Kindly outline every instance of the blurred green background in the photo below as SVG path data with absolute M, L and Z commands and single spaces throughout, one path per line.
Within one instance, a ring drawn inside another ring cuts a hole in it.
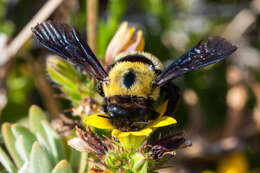
M 170 164 L 174 168 L 163 171 L 187 173 L 192 172 L 218 172 L 229 173 L 260 172 L 260 40 L 260 0 L 249 1 L 245 0 L 144 0 L 98 0 L 97 38 L 96 53 L 98 57 L 104 58 L 106 47 L 121 22 L 128 21 L 130 25 L 143 30 L 146 44 L 145 51 L 152 53 L 166 64 L 177 58 L 199 41 L 213 35 L 220 35 L 226 38 L 239 47 L 231 57 L 220 63 L 188 74 L 174 81 L 180 88 L 182 97 L 175 116 L 178 122 L 178 129 L 184 130 L 187 137 L 192 140 L 194 146 L 178 153 L 176 158 Z M 26 124 L 28 109 L 32 104 L 37 104 L 49 113 L 49 119 L 57 118 L 58 114 L 72 107 L 69 101 L 62 98 L 54 83 L 50 81 L 45 71 L 45 60 L 49 52 L 39 46 L 31 39 L 23 41 L 22 47 L 12 56 L 5 56 L 4 51 L 18 35 L 18 34 L 47 1 L 41 0 L 0 0 L 0 122 L 20 122 Z M 86 0 L 64 0 L 48 19 L 61 21 L 75 25 L 82 35 L 86 36 Z

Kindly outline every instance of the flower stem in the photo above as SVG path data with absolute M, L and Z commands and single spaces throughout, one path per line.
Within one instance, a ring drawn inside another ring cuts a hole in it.
M 86 14 L 87 16 L 87 24 L 86 29 L 87 27 L 87 40 L 90 47 L 93 51 L 95 54 L 96 52 L 96 34 L 97 16 L 98 4 L 98 0 L 86 0 L 87 10 Z

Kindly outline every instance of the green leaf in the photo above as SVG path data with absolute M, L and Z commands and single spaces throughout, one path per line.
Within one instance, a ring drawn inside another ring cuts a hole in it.
M 9 158 L 9 157 L 0 146 L 0 161 L 1 163 L 9 173 L 17 173 L 17 172 L 16 168 L 12 162 Z
M 93 81 L 90 79 L 85 77 L 81 74 L 77 72 L 75 68 L 69 63 L 61 58 L 57 56 L 52 56 L 47 59 L 47 71 L 51 79 L 55 82 L 60 85 L 60 89 L 66 94 L 67 98 L 73 102 L 73 103 L 81 101 L 82 99 L 83 98 L 87 96 L 92 95 L 95 93 L 95 87 L 93 87 Z M 91 84 L 92 87 L 87 87 L 87 84 Z
M 36 134 L 37 140 L 40 144 L 44 150 L 47 154 L 52 164 L 53 162 L 53 167 L 56 163 L 55 162 L 54 156 L 52 154 L 51 147 L 49 147 L 49 145 L 48 141 L 43 138 L 42 137 L 42 136 L 37 133 Z
M 57 83 L 63 86 L 65 86 L 71 89 L 72 90 L 77 90 L 77 78 L 80 78 L 79 74 L 76 71 L 74 67 L 62 59 L 56 56 L 52 56 L 47 59 L 47 71 L 52 80 Z
M 63 146 L 63 142 L 60 137 L 56 132 L 57 131 L 53 130 L 49 123 L 46 121 L 42 121 L 42 125 L 44 129 L 46 134 L 48 134 L 47 136 L 48 142 L 50 145 L 51 151 L 53 155 L 56 162 L 57 164 L 60 160 L 64 159 Z
M 114 170 L 117 170 L 118 168 L 118 166 L 114 163 L 120 161 L 120 157 L 118 157 L 118 153 L 112 152 L 110 152 L 110 153 L 106 155 L 105 160 L 106 165 L 110 168 Z
M 140 153 L 138 152 L 136 153 L 132 156 L 131 161 L 132 162 L 131 165 L 133 173 L 147 173 L 148 171 L 148 162 L 147 158 L 146 158 Z
M 38 133 L 40 135 L 45 139 L 47 139 L 47 137 L 45 133 L 44 129 L 41 124 L 42 119 L 43 120 L 47 120 L 47 118 L 45 114 L 41 109 L 41 108 L 35 105 L 33 105 L 30 107 L 29 114 L 29 121 L 30 129 L 34 134 Z
M 29 114 L 29 123 L 31 131 L 35 134 L 38 141 L 46 147 L 46 149 L 50 151 L 50 144 L 48 143 L 47 136 L 43 127 L 41 123 L 42 121 L 47 120 L 47 118 L 45 114 L 41 109 L 41 108 L 35 105 L 34 105 L 30 107 Z
M 85 173 L 88 167 L 88 153 L 84 152 L 82 152 L 81 155 L 80 159 L 80 163 L 78 171 L 78 173 Z
M 29 156 L 30 152 L 27 152 L 23 136 L 19 136 L 15 142 L 15 146 L 16 150 L 17 151 L 19 155 L 22 159 L 24 162 L 28 162 L 29 160 Z
M 12 126 L 8 123 L 4 123 L 2 126 L 2 132 L 5 145 L 7 148 L 7 149 L 15 163 L 18 168 L 21 168 L 24 162 L 23 161 L 20 156 L 16 150 L 15 145 L 15 141 L 16 141 L 15 137 L 12 132 L 11 127 Z
M 50 173 L 52 169 L 52 166 L 47 154 L 43 149 L 38 142 L 34 142 L 31 153 L 30 158 L 31 165 L 32 167 L 32 173 Z
M 25 162 L 21 169 L 20 169 L 18 173 L 31 173 L 31 166 L 30 162 Z
M 26 128 L 22 126 L 14 124 L 14 125 L 11 126 L 12 131 L 14 135 L 17 139 L 15 143 L 16 149 L 19 154 L 24 161 L 28 161 L 29 159 L 29 157 L 33 143 L 36 141 L 36 137 Z
M 48 154 L 48 156 L 51 161 L 51 163 L 54 163 L 54 156 L 52 155 L 52 151 L 50 145 L 48 141 L 47 134 L 46 134 L 41 122 L 43 121 L 47 121 L 47 117 L 45 113 L 41 110 L 41 108 L 35 105 L 34 105 L 30 107 L 29 114 L 29 123 L 31 131 L 35 134 L 37 139 L 43 148 Z M 54 164 L 53 165 L 54 167 Z
M 69 164 L 66 160 L 61 160 L 63 161 L 60 161 L 52 171 L 52 173 L 72 173 L 72 172 L 71 168 Z
M 70 164 L 73 170 L 78 169 L 79 166 L 81 153 L 78 151 L 72 148 L 71 147 L 70 158 Z

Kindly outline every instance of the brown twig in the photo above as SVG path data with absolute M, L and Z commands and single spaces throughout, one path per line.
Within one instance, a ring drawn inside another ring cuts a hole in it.
M 259 94 L 260 88 L 260 82 L 254 81 L 252 83 L 251 81 L 251 86 L 255 95 L 256 99 L 256 105 L 253 111 L 253 117 L 256 125 L 256 129 L 258 133 L 260 130 L 260 92 Z
M 260 0 L 253 0 L 250 5 L 250 8 L 241 10 L 233 19 L 222 34 L 222 36 L 230 40 L 238 40 L 247 30 L 256 20 L 256 14 L 257 16 L 260 12 Z
M 16 55 L 19 50 L 24 44 L 31 36 L 32 35 L 31 28 L 32 27 L 36 25 L 38 23 L 42 22 L 48 18 L 54 11 L 63 1 L 64 0 L 48 0 L 35 16 L 31 19 L 18 35 L 14 38 L 10 44 L 6 46 L 5 47 L 2 51 L 1 49 L 1 56 L 0 58 L 2 58 L 0 66 L 5 64 L 9 59 L 15 55 Z
M 87 23 L 86 21 L 87 27 L 86 25 L 87 31 L 87 40 L 90 47 L 93 51 L 95 54 L 96 52 L 96 30 L 97 18 L 98 0 L 86 0 L 86 15 Z M 81 163 L 83 163 L 91 168 L 95 165 L 89 161 L 88 156 L 86 153 L 82 153 L 81 159 Z M 85 170 L 84 166 L 81 165 L 80 168 L 83 168 L 79 171 L 80 173 L 83 172 Z
M 87 8 L 87 26 L 87 40 L 90 47 L 93 51 L 95 54 L 96 50 L 96 31 L 97 19 L 98 1 L 96 0 L 87 0 L 87 4 L 86 2 Z
M 231 23 L 230 23 L 222 34 L 223 37 L 230 40 L 238 40 L 246 31 L 255 21 L 256 19 L 256 17 L 253 12 L 249 9 L 243 9 L 245 10 L 241 10 L 234 18 Z

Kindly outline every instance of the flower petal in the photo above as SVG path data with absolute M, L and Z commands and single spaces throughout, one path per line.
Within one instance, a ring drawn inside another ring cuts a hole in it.
M 140 30 L 136 30 L 136 28 L 134 27 L 128 27 L 128 23 L 127 22 L 123 22 L 119 27 L 109 44 L 106 50 L 106 64 L 111 64 L 111 61 L 112 63 L 114 57 L 118 55 L 119 53 L 124 52 L 142 51 L 144 50 L 145 42 L 143 35 L 143 32 Z
M 119 138 L 122 132 L 123 134 L 124 133 L 123 137 L 124 136 L 127 136 L 131 134 L 128 132 L 123 132 L 122 131 L 117 129 L 113 129 L 112 133 L 112 137 L 113 136 L 117 138 Z
M 138 51 L 142 51 L 144 50 L 145 42 L 143 36 L 143 32 L 140 30 L 138 30 L 135 36 L 135 37 L 131 37 L 131 38 L 122 50 L 122 52 L 129 52 Z M 131 33 L 131 36 L 133 36 L 133 32 L 132 34 L 129 29 L 129 33 Z
M 173 124 L 176 124 L 177 122 L 174 118 L 167 116 L 164 116 L 160 117 L 153 122 L 150 122 L 152 123 L 148 125 L 150 128 L 154 128 L 166 126 Z
M 149 136 L 152 132 L 153 130 L 150 128 L 145 128 L 139 131 L 134 131 L 130 132 L 132 135 L 137 136 Z
M 116 129 L 113 129 L 112 133 L 112 137 L 113 136 L 117 138 L 126 137 L 130 135 L 137 136 L 149 136 L 150 134 L 153 130 L 150 128 L 145 128 L 139 131 L 136 131 L 124 132 L 120 130 Z
M 136 38 L 137 42 L 136 40 L 137 46 L 136 51 L 143 51 L 145 46 L 145 42 L 142 31 L 138 31 L 137 34 L 137 40 Z
M 99 113 L 95 113 L 97 114 L 93 114 L 87 117 L 87 118 L 83 121 L 87 124 L 94 127 L 102 129 L 115 129 L 115 128 L 111 123 L 111 121 L 107 118 L 101 117 L 102 116 L 106 116 L 108 117 L 108 115 Z
M 139 147 L 150 133 L 152 132 L 152 129 L 148 130 L 140 130 L 144 132 L 139 132 L 141 131 L 133 132 L 123 132 L 117 129 L 114 129 L 112 132 L 112 136 L 116 137 L 118 139 L 125 149 L 134 149 Z M 148 135 L 146 134 L 149 133 Z
M 128 24 L 127 22 L 123 22 L 119 27 L 109 44 L 106 50 L 106 64 L 110 64 L 115 56 L 119 53 L 120 53 L 120 51 L 127 41 L 125 38 L 126 33 L 127 35 L 128 29 Z

